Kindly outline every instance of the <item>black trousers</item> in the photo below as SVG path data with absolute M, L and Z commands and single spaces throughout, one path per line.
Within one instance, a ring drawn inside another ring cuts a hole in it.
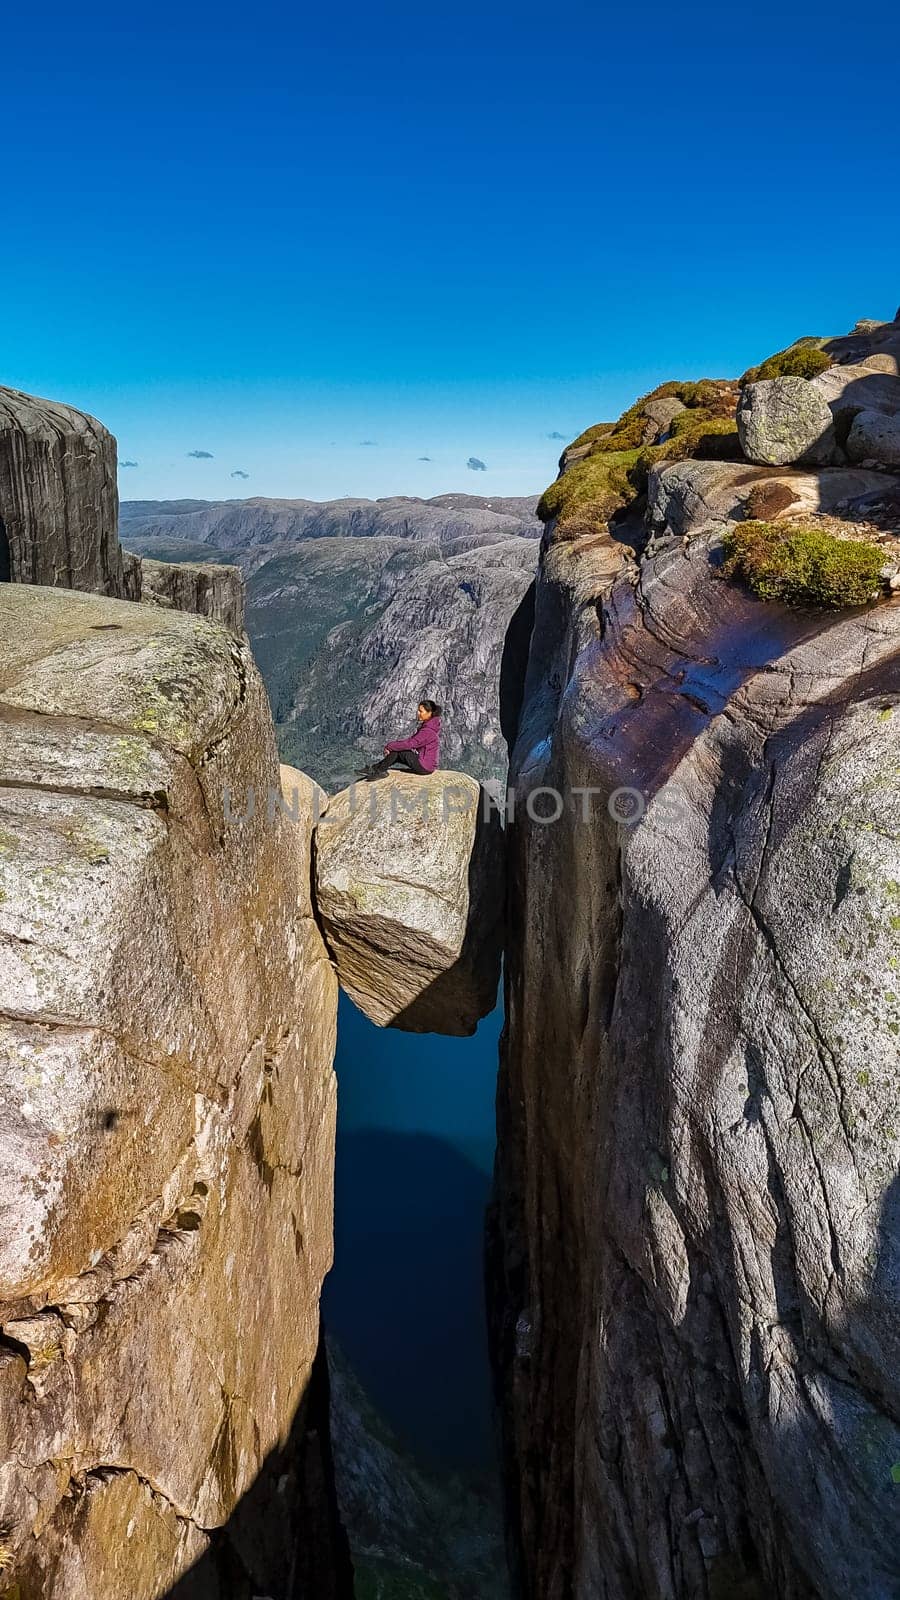
M 372 765 L 367 771 L 367 776 L 373 780 L 385 776 L 392 767 L 399 767 L 417 775 L 427 775 L 416 752 L 408 749 L 388 754 L 380 761 Z

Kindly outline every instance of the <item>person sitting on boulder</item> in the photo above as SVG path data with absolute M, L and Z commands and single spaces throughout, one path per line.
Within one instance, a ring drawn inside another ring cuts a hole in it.
M 410 737 L 389 742 L 384 747 L 384 758 L 357 774 L 368 781 L 384 777 L 392 767 L 399 767 L 417 775 L 429 775 L 438 767 L 441 720 L 441 708 L 432 699 L 424 699 L 419 704 L 417 710 L 418 727 Z

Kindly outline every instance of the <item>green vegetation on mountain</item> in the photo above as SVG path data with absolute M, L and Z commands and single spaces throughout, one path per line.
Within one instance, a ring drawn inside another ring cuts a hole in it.
M 749 521 L 730 528 L 723 539 L 725 576 L 740 578 L 762 600 L 779 600 L 789 605 L 835 609 L 865 605 L 878 597 L 883 586 L 881 576 L 885 555 L 877 545 L 854 539 L 839 538 L 818 527 L 799 524 Z
M 564 456 L 587 449 L 588 453 L 568 467 L 545 492 L 538 504 L 537 514 L 545 523 L 555 519 L 560 536 L 570 538 L 601 532 L 614 517 L 645 491 L 649 470 L 655 463 L 696 457 L 726 460 L 739 457 L 735 419 L 736 387 L 720 380 L 705 380 L 664 383 L 631 405 L 615 423 L 599 423 L 578 436 Z M 668 416 L 658 402 L 676 402 Z
M 831 357 L 821 348 L 822 340 L 804 337 L 785 349 L 775 353 L 757 366 L 750 368 L 741 379 L 741 384 L 774 379 L 786 376 L 792 376 L 810 379 L 826 369 L 832 364 Z
M 660 444 L 649 446 L 640 451 L 635 462 L 629 470 L 629 479 L 637 492 L 645 492 L 650 468 L 661 462 L 671 462 L 692 458 L 723 460 L 740 459 L 740 453 L 736 421 L 731 417 L 711 416 L 705 410 L 698 412 L 688 411 L 675 418 L 669 438 Z

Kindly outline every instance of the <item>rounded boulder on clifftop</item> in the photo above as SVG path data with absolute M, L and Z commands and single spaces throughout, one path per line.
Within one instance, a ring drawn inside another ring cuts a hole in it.
M 738 408 L 737 423 L 741 447 L 747 459 L 758 464 L 783 465 L 799 461 L 827 464 L 836 458 L 836 446 L 830 408 L 823 394 L 804 378 L 782 377 L 745 385 Z

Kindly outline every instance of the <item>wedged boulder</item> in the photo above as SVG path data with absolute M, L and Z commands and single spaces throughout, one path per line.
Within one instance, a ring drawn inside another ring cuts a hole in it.
M 219 1595 L 219 1563 L 230 1572 L 227 1532 L 212 1542 L 247 1493 L 270 1494 L 285 1477 L 280 1555 L 256 1545 L 241 1552 L 254 1593 L 281 1593 L 317 1511 L 304 1505 L 306 1405 L 318 1342 L 318 1293 L 331 1260 L 336 981 L 312 912 L 310 893 L 311 789 L 307 780 L 294 818 L 283 815 L 270 709 L 248 646 L 223 628 L 181 613 L 57 589 L 0 585 L 0 1523 L 4 1530 L 4 1580 L 41 1600 L 158 1599 L 195 1559 L 203 1560 L 208 1594 Z
M 220 623 L 237 633 L 243 632 L 244 622 L 245 590 L 243 575 L 238 567 L 218 564 L 167 563 L 141 558 L 139 599 L 171 608 L 194 613 Z
M 125 592 L 122 561 L 117 531 L 118 509 L 116 440 L 100 422 L 68 405 L 36 398 L 9 388 L 0 388 L 0 577 L 15 582 L 59 586 L 121 597 Z
M 758 464 L 782 465 L 803 460 L 826 464 L 835 459 L 836 446 L 830 409 L 826 397 L 807 380 L 799 377 L 781 377 L 745 385 L 737 410 L 737 424 L 741 447 L 748 460 Z
M 890 415 L 867 408 L 854 417 L 848 436 L 846 450 L 853 461 L 872 460 L 885 465 L 900 467 L 900 412 Z
M 500 968 L 504 874 L 504 839 L 497 812 L 486 805 L 479 784 L 463 773 L 441 770 L 426 778 L 395 772 L 377 783 L 356 785 L 331 799 L 315 834 L 316 905 L 342 988 L 371 1021 L 409 1031 L 468 1035 L 496 1002 Z

